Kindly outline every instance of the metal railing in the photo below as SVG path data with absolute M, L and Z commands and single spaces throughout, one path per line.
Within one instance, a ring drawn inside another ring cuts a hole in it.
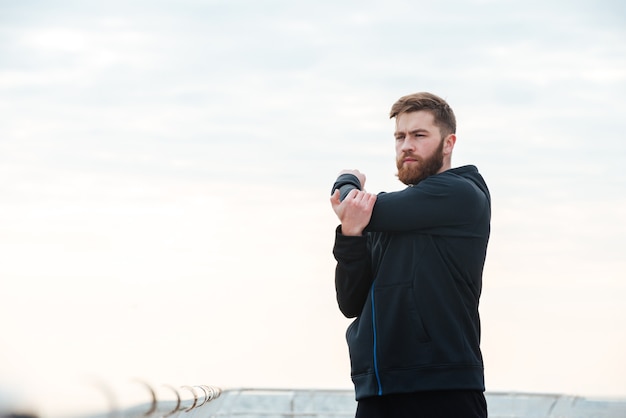
M 14 405 L 3 403 L 0 395 L 0 418 L 171 418 L 209 415 L 194 415 L 199 410 L 204 409 L 207 405 L 220 397 L 222 390 L 215 386 L 203 385 L 187 385 L 179 386 L 167 384 L 155 384 L 141 379 L 121 380 L 114 381 L 98 379 L 91 379 L 81 382 L 72 382 L 60 381 L 57 387 L 48 387 L 30 394 L 28 402 Z
M 64 400 L 73 408 L 71 414 L 69 408 L 52 413 L 44 411 L 37 415 L 30 415 L 35 418 L 211 418 L 227 417 L 248 418 L 293 418 L 297 417 L 336 418 L 354 417 L 356 403 L 353 390 L 261 389 L 235 389 L 223 390 L 214 386 L 202 385 L 188 386 L 156 385 L 140 380 L 133 380 L 114 385 L 98 382 L 80 393 L 75 393 Z M 593 399 L 576 396 L 554 394 L 500 393 L 486 392 L 489 418 L 626 418 L 626 399 Z M 3 415 L 7 417 L 27 417 L 28 415 Z

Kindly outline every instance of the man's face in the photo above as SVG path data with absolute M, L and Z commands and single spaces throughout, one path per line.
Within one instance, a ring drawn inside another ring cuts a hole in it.
M 438 173 L 443 165 L 443 146 L 444 142 L 439 129 L 434 123 L 434 117 L 430 111 L 417 111 L 408 113 L 402 113 L 396 117 L 396 129 L 395 133 L 396 145 L 396 160 L 399 180 L 408 185 L 414 185 L 429 176 Z

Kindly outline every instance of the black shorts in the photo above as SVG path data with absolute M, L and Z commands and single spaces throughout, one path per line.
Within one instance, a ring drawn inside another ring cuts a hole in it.
M 358 401 L 356 418 L 484 418 L 488 417 L 486 401 L 483 392 L 470 390 L 447 390 L 443 391 L 428 391 L 403 394 L 393 394 L 366 398 Z

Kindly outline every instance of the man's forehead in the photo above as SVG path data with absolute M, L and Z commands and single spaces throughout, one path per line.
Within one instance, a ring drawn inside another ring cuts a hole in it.
M 396 117 L 396 131 L 401 130 L 405 131 L 422 130 L 429 131 L 436 127 L 434 123 L 434 116 L 431 111 L 423 110 L 403 113 Z

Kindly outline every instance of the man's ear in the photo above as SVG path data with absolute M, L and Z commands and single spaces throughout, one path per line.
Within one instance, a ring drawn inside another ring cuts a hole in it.
M 448 155 L 451 154 L 453 149 L 456 142 L 456 135 L 454 134 L 449 134 L 444 140 L 444 145 L 443 149 L 444 155 Z

